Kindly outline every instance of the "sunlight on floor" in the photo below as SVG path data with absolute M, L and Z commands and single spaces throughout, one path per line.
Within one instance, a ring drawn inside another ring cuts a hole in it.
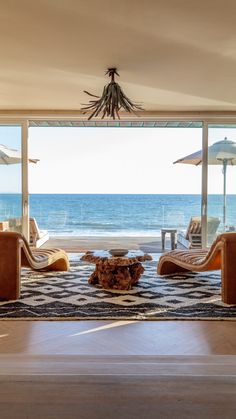
M 139 320 L 136 320 L 132 321 L 116 321 L 109 324 L 104 324 L 106 325 L 101 326 L 91 329 L 76 333 L 77 334 L 70 335 L 70 337 L 73 337 L 86 334 L 102 331 L 107 329 L 111 329 L 115 327 L 125 326 L 131 324 L 139 322 L 137 321 Z

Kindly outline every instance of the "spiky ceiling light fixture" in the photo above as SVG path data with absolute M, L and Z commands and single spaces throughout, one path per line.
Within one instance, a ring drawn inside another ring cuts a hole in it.
M 103 92 L 101 97 L 92 94 L 87 91 L 83 91 L 90 96 L 97 98 L 99 100 L 90 100 L 89 103 L 82 108 L 83 113 L 85 114 L 89 112 L 92 112 L 88 119 L 89 120 L 94 117 L 96 117 L 102 114 L 102 119 L 105 117 L 111 117 L 114 119 L 120 119 L 119 112 L 122 107 L 126 112 L 137 114 L 136 113 L 137 110 L 143 110 L 143 108 L 138 104 L 132 102 L 124 93 L 120 86 L 115 80 L 115 76 L 119 76 L 116 68 L 109 68 L 105 74 L 109 76 L 111 80 L 108 84 L 104 86 Z

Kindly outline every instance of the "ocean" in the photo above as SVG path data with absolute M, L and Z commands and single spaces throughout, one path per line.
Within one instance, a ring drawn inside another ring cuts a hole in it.
M 200 215 L 201 195 L 167 195 L 152 194 L 126 195 L 117 194 L 113 195 L 79 194 L 30 194 L 30 216 L 35 217 L 40 228 L 48 230 L 51 235 L 109 236 L 159 236 L 161 227 L 175 227 L 179 229 L 185 229 L 191 216 Z M 20 216 L 21 196 L 17 194 L 1 194 L 0 199 L 0 221 Z M 222 219 L 223 195 L 209 195 L 209 215 L 218 217 Z M 227 224 L 236 226 L 236 195 L 227 195 Z

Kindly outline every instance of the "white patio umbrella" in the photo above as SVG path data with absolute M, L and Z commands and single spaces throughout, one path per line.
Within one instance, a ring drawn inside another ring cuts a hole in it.
M 17 164 L 21 163 L 22 159 L 21 158 L 21 152 L 17 150 L 13 149 L 11 149 L 2 144 L 0 144 L 0 165 L 8 165 Z M 31 163 L 35 163 L 36 164 L 39 160 L 40 159 L 29 159 L 30 164 Z
M 0 144 L 0 164 L 5 165 L 16 164 L 21 163 L 21 155 L 20 151 L 13 149 L 11 149 L 2 144 Z M 29 159 L 29 162 L 32 163 L 36 163 L 40 160 L 36 159 Z
M 228 165 L 236 165 L 236 143 L 230 140 L 228 140 L 226 136 L 224 139 L 215 143 L 208 148 L 208 165 L 222 165 L 223 179 L 223 194 L 224 198 L 223 205 L 223 221 L 224 227 L 226 222 L 226 174 Z M 199 151 L 184 157 L 174 162 L 174 164 L 177 163 L 190 164 L 198 166 L 198 165 L 202 164 L 202 150 Z

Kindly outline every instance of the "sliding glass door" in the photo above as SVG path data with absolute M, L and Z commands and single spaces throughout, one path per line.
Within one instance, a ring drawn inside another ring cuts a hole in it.
M 186 138 L 187 144 L 182 150 L 179 141 L 176 155 L 172 155 L 174 150 L 172 145 L 166 154 L 169 159 L 168 171 L 169 185 L 174 187 L 172 194 L 180 193 L 184 204 L 184 210 L 177 205 L 176 196 L 174 206 L 162 208 L 162 226 L 176 227 L 179 231 L 182 225 L 186 227 L 192 216 L 200 216 L 200 199 L 202 199 L 202 240 L 203 246 L 211 244 L 216 235 L 224 231 L 236 231 L 236 124 L 220 123 L 209 123 L 203 120 L 203 142 L 201 147 L 199 138 L 199 145 L 190 146 L 190 142 Z M 28 152 L 27 148 L 28 126 L 28 120 L 22 120 L 7 122 L 3 120 L 0 123 L 0 231 L 8 230 L 22 232 L 27 239 L 29 237 L 28 216 Z M 158 168 L 163 163 L 160 186 L 164 184 L 163 180 L 164 174 L 165 162 L 160 153 L 153 153 L 159 156 Z M 200 159 L 195 168 L 196 161 L 187 161 L 187 157 L 200 149 Z M 196 185 L 200 185 L 199 180 L 202 173 L 202 196 Z M 180 190 L 175 188 L 173 180 L 185 187 Z M 170 194 L 166 187 L 164 191 L 158 189 L 155 193 Z M 184 177 L 177 181 L 177 173 L 179 177 L 182 172 Z M 173 165 L 174 161 L 182 164 Z M 181 165 L 186 162 L 189 166 Z M 170 200 L 167 195 L 169 206 Z M 158 177 L 156 172 L 154 177 Z M 197 207 L 193 206 L 196 202 Z
M 22 126 L 17 124 L 11 125 L 12 124 L 6 125 L 1 124 L 0 127 L 0 231 L 15 231 L 21 233 L 23 232 L 23 206 L 22 157 Z
M 223 125 L 210 124 L 208 131 L 208 200 L 207 223 L 207 235 L 208 243 L 210 246 L 216 235 L 222 232 L 232 231 L 236 231 L 236 125 L 222 124 Z

